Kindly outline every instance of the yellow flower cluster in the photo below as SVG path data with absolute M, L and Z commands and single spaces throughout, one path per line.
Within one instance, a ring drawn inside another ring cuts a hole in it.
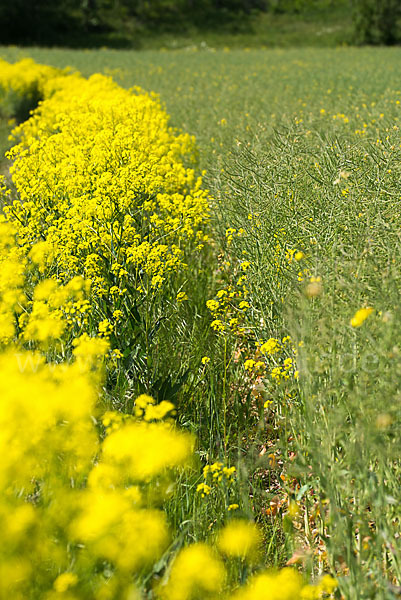
M 218 461 L 212 464 L 206 465 L 203 469 L 203 477 L 204 481 L 198 484 L 197 488 L 197 492 L 200 493 L 202 498 L 204 498 L 212 493 L 215 493 L 219 488 L 225 494 L 229 495 L 236 477 L 236 469 L 234 466 L 230 467 L 224 466 L 222 462 Z M 234 505 L 230 504 L 232 510 Z
M 271 378 L 279 383 L 283 380 L 289 379 L 291 375 L 298 380 L 299 374 L 298 370 L 294 371 L 294 360 L 291 358 L 286 358 L 281 366 L 274 367 L 271 372 Z
M 213 594 L 217 594 L 223 590 L 226 575 L 224 565 L 222 561 L 207 544 L 197 543 L 182 550 L 174 562 L 172 568 L 170 577 L 166 585 L 160 588 L 160 595 L 162 599 L 169 600 L 189 600 L 193 598 L 208 597 Z
M 268 368 L 271 380 L 279 383 L 283 380 L 288 380 L 292 376 L 297 380 L 300 374 L 296 368 L 296 358 L 297 350 L 291 346 L 291 336 L 286 336 L 280 341 L 275 338 L 269 338 L 265 343 L 256 342 L 256 351 L 253 358 L 247 358 L 244 363 L 244 367 L 248 374 L 258 377 L 265 375 Z M 291 354 L 294 356 L 287 356 Z
M 287 249 L 286 254 L 286 258 L 290 264 L 291 262 L 292 264 L 293 260 L 294 260 L 298 262 L 302 260 L 304 258 L 304 254 L 303 252 L 296 249 Z
M 15 313 L 19 314 L 21 311 L 20 305 L 25 299 L 23 288 L 25 280 L 25 261 L 21 251 L 15 246 L 14 229 L 8 224 L 2 222 L 0 225 L 0 266 L 1 270 L 0 287 L 0 342 L 6 343 L 14 338 L 15 334 Z
M 251 307 L 246 300 L 248 293 L 246 271 L 251 263 L 244 261 L 239 265 L 240 273 L 236 281 L 217 291 L 215 298 L 207 301 L 206 305 L 210 312 L 213 319 L 211 326 L 216 332 L 225 333 L 232 333 L 239 336 L 245 332 L 243 325 L 245 312 Z
M 73 363 L 46 364 L 42 355 L 24 351 L 20 344 L 49 338 L 50 349 L 54 345 L 55 329 L 58 337 L 70 318 L 62 314 L 70 297 L 82 291 L 84 281 L 75 277 L 67 285 L 59 286 L 55 280 L 43 280 L 33 288 L 31 303 L 27 299 L 27 279 L 32 276 L 31 264 L 14 242 L 14 232 L 10 223 L 0 223 L 0 261 L 2 268 L 0 299 L 3 350 L 0 354 L 0 451 L 3 457 L 0 467 L 0 514 L 5 526 L 0 545 L 1 576 L 0 581 L 0 597 L 27 598 L 38 588 L 42 598 L 115 598 L 127 597 L 133 574 L 142 572 L 160 558 L 169 541 L 169 533 L 164 512 L 155 508 L 147 488 L 151 483 L 157 491 L 157 503 L 169 489 L 169 470 L 187 463 L 193 452 L 193 437 L 175 429 L 172 423 L 161 420 L 175 408 L 168 401 L 156 406 L 152 398 L 143 395 L 136 400 L 134 415 L 109 412 L 102 419 L 106 434 L 99 438 L 98 393 L 94 384 L 98 378 L 99 361 L 110 348 L 107 339 L 90 337 L 87 333 L 73 339 Z M 22 317 L 26 317 L 26 327 L 21 327 Z
M 302 578 L 296 571 L 286 568 L 277 573 L 271 572 L 254 575 L 245 587 L 239 589 L 229 600 L 317 600 L 326 596 L 326 594 L 330 594 L 337 588 L 337 581 L 330 576 L 324 576 L 318 584 L 314 585 L 304 585 Z
M 28 116 L 29 110 L 35 107 L 40 99 L 44 97 L 44 88 L 47 81 L 53 77 L 61 75 L 64 72 L 51 66 L 37 64 L 31 58 L 26 58 L 14 64 L 12 64 L 0 59 L 0 113 L 6 116 Z
M 355 328 L 360 327 L 362 324 L 369 316 L 373 311 L 373 307 L 367 307 L 365 308 L 359 309 L 355 314 L 350 321 L 351 326 Z
M 153 398 L 145 394 L 143 394 L 136 399 L 134 411 L 136 416 L 148 422 L 155 421 L 165 420 L 166 418 L 175 414 L 175 408 L 173 404 L 165 400 L 161 401 L 156 405 Z
M 5 207 L 6 218 L 16 227 L 19 244 L 27 255 L 33 246 L 39 244 L 32 256 L 46 275 L 55 276 L 63 282 L 80 275 L 92 283 L 92 302 L 99 310 L 100 333 L 107 337 L 120 324 L 129 322 L 129 306 L 142 301 L 135 298 L 153 297 L 172 280 L 172 275 L 185 269 L 187 258 L 208 239 L 203 230 L 209 218 L 209 201 L 207 192 L 201 189 L 202 182 L 190 165 L 194 155 L 194 138 L 186 134 L 177 134 L 168 124 L 168 116 L 162 108 L 156 96 L 137 89 L 124 90 L 106 76 L 94 75 L 88 80 L 77 74 L 60 76 L 55 73 L 43 83 L 44 100 L 29 119 L 14 130 L 13 135 L 20 140 L 7 155 L 14 162 L 10 170 L 17 197 Z M 175 300 L 177 293 L 172 290 L 170 294 Z
M 47 364 L 42 356 L 23 350 L 17 342 L 21 337 L 24 343 L 54 337 L 54 328 L 65 327 L 68 320 L 62 313 L 70 297 L 82 291 L 83 280 L 74 278 L 63 287 L 53 280 L 45 280 L 34 286 L 31 304 L 27 299 L 27 278 L 32 275 L 29 262 L 14 243 L 14 232 L 10 223 L 0 223 L 0 261 L 2 268 L 0 299 L 3 350 L 0 356 L 0 451 L 3 457 L 0 467 L 0 514 L 7 525 L 4 529 L 0 546 L 1 573 L 0 597 L 27 598 L 39 585 L 42 598 L 67 598 L 64 594 L 69 588 L 82 590 L 75 598 L 82 597 L 88 584 L 93 590 L 92 598 L 117 598 L 128 586 L 131 575 L 157 560 L 168 542 L 168 530 L 164 513 L 155 509 L 141 491 L 143 486 L 166 474 L 171 468 L 184 464 L 192 454 L 193 441 L 191 436 L 179 432 L 168 422 L 159 423 L 145 411 L 144 420 L 123 417 L 118 413 L 109 413 L 107 418 L 119 423 L 118 427 L 106 428 L 106 436 L 100 440 L 96 427 L 97 399 L 93 370 L 109 347 L 107 340 L 90 337 L 85 333 L 73 341 L 73 363 Z M 107 563 L 114 573 L 113 579 L 98 571 L 99 560 Z M 158 420 L 173 408 L 161 406 L 157 413 Z M 147 399 L 146 405 L 153 408 L 153 399 Z M 137 544 L 137 540 L 147 538 L 147 543 Z M 26 317 L 26 327 L 22 328 L 22 317 Z
M 67 336 L 73 330 L 77 333 L 86 326 L 89 307 L 86 297 L 89 291 L 88 283 L 82 277 L 76 276 L 63 286 L 55 280 L 37 278 L 36 258 L 36 245 L 32 249 L 28 259 L 15 241 L 15 227 L 3 219 L 0 223 L 0 265 L 1 269 L 0 288 L 0 343 L 6 344 L 12 341 L 22 343 L 29 342 L 31 346 L 34 341 L 38 347 L 47 347 L 48 342 Z
M 221 552 L 227 556 L 232 557 L 236 557 L 250 560 L 257 557 L 262 542 L 261 533 L 255 524 L 244 520 L 233 520 L 219 533 L 218 540 L 218 546 Z
M 0 548 L 2 570 L 0 597 L 29 598 L 36 585 L 41 584 L 41 597 L 58 598 L 69 587 L 79 587 L 82 593 L 71 597 L 122 598 L 119 593 L 129 588 L 131 575 L 157 560 L 169 541 L 168 530 L 164 513 L 152 507 L 141 491 L 143 485 L 164 474 L 166 470 L 184 464 L 192 454 L 193 442 L 191 436 L 178 432 L 168 423 L 148 423 L 136 420 L 121 420 L 118 428 L 109 431 L 103 441 L 99 439 L 94 422 L 97 395 L 88 375 L 79 363 L 49 367 L 40 357 L 27 353 L 17 353 L 11 346 L 9 351 L 1 355 L 0 450 L 3 458 L 0 467 L 1 513 L 4 526 Z M 107 561 L 109 574 L 98 570 L 99 561 Z M 94 594 L 82 596 L 83 591 L 90 582 Z
M 260 533 L 255 524 L 240 520 L 234 520 L 221 530 L 217 537 L 217 548 L 225 558 L 225 563 L 214 549 L 203 543 L 197 543 L 181 550 L 173 563 L 170 573 L 158 588 L 158 596 L 163 600 L 188 600 L 196 598 L 215 598 L 222 597 L 227 577 L 227 559 L 239 559 L 251 561 L 256 558 L 262 541 Z M 337 581 L 329 575 L 325 575 L 316 585 L 305 584 L 300 574 L 292 569 L 286 568 L 278 572 L 260 572 L 249 579 L 247 583 L 231 594 L 223 596 L 229 600 L 317 600 L 330 594 L 337 588 Z

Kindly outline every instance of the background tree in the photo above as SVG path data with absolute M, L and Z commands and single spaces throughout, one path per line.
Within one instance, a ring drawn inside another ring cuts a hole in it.
M 23 42 L 30 43 L 45 43 L 49 40 L 56 40 L 59 36 L 71 31 L 81 24 L 82 18 L 82 0 L 59 0 L 55 2 L 47 0 L 15 0 L 11 2 L 0 0 L 0 42 L 5 43 Z
M 391 45 L 400 42 L 401 37 L 400 28 L 401 4 L 399 0 L 353 0 L 353 13 L 355 32 L 355 42 L 361 44 L 380 44 Z
M 300 20 L 314 14 L 324 14 L 328 16 L 340 8 L 347 17 L 351 6 L 354 24 L 354 35 L 352 41 L 359 44 L 393 44 L 401 41 L 401 0 L 395 0 L 56 0 L 0 0 L 0 43 L 56 45 L 90 45 L 97 42 L 102 45 L 121 38 L 128 46 L 141 31 L 156 33 L 165 30 L 175 33 L 182 33 L 192 28 L 218 30 L 226 29 L 251 31 L 254 14 L 264 12 L 299 15 Z

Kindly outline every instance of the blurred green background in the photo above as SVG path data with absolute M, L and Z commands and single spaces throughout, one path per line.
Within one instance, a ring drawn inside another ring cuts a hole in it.
M 56 3 L 45 0 L 16 0 L 11 3 L 6 0 L 0 0 L 0 43 L 5 44 L 80 47 L 98 47 L 102 46 L 136 48 L 184 47 L 193 44 L 201 44 L 214 47 L 231 46 L 334 46 L 344 44 L 398 44 L 401 39 L 400 26 L 401 4 L 398 0 L 60 0 Z

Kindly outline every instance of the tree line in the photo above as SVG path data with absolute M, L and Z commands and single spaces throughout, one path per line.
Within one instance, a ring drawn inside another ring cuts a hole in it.
M 128 35 L 143 30 L 158 30 L 163 29 L 184 31 L 190 25 L 199 27 L 217 29 L 223 25 L 237 22 L 246 23 L 251 17 L 259 12 L 286 13 L 300 13 L 313 10 L 327 10 L 340 3 L 347 7 L 354 22 L 354 43 L 393 44 L 401 41 L 399 22 L 401 15 L 401 0 L 56 0 L 0 0 L 0 43 L 26 43 L 55 44 L 62 38 L 117 31 L 123 31 Z

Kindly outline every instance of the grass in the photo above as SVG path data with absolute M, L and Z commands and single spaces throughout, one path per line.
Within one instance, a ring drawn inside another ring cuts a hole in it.
M 244 514 L 253 514 L 265 524 L 268 563 L 282 565 L 296 551 L 306 569 L 318 573 L 330 568 L 340 576 L 341 591 L 346 598 L 395 598 L 400 581 L 399 487 L 400 363 L 400 183 L 401 48 L 270 49 L 212 49 L 200 46 L 170 51 L 86 51 L 3 48 L 0 56 L 12 61 L 27 53 L 41 63 L 75 67 L 86 75 L 99 71 L 110 75 L 124 86 L 137 85 L 159 93 L 171 116 L 171 124 L 197 136 L 200 169 L 207 169 L 205 180 L 215 199 L 211 264 L 210 297 L 227 283 L 236 284 L 240 263 L 250 262 L 247 277 L 249 309 L 242 312 L 247 336 L 213 335 L 208 339 L 201 326 L 194 331 L 192 344 L 201 343 L 212 359 L 180 404 L 182 426 L 192 428 L 199 436 L 199 456 L 203 462 L 222 456 L 236 463 L 241 473 L 236 494 L 243 499 Z M 222 518 L 223 496 L 203 503 L 195 494 L 196 476 L 180 483 L 180 493 L 168 508 L 176 529 L 198 540 Z M 286 350 L 283 357 L 296 359 L 300 380 L 270 377 L 279 358 L 270 356 L 266 375 L 244 371 L 244 360 L 256 357 L 254 341 L 291 335 L 293 349 Z M 363 306 L 375 309 L 359 327 L 352 327 L 349 320 Z M 226 230 L 230 227 L 245 230 L 227 246 Z M 286 507 L 290 500 L 298 506 L 291 516 Z M 268 410 L 258 410 L 259 402 L 267 402 Z M 281 510 L 283 519 L 270 516 Z
M 238 49 L 217 51 L 194 49 L 161 52 L 152 50 L 142 52 L 107 50 L 93 50 L 79 51 L 56 49 L 22 49 L 8 47 L 1 51 L 2 57 L 13 60 L 28 54 L 38 61 L 59 66 L 69 65 L 88 75 L 94 72 L 102 72 L 110 75 L 123 86 L 138 85 L 148 90 L 155 90 L 161 97 L 171 117 L 172 124 L 196 135 L 200 153 L 200 163 L 202 168 L 225 160 L 237 143 L 251 144 L 254 149 L 263 147 L 274 128 L 279 125 L 293 123 L 293 118 L 311 112 L 310 120 L 323 108 L 341 113 L 345 111 L 351 101 L 369 103 L 380 100 L 389 88 L 397 90 L 399 49 L 395 48 L 361 48 L 262 50 Z M 220 125 L 222 119 L 228 120 L 226 125 Z

